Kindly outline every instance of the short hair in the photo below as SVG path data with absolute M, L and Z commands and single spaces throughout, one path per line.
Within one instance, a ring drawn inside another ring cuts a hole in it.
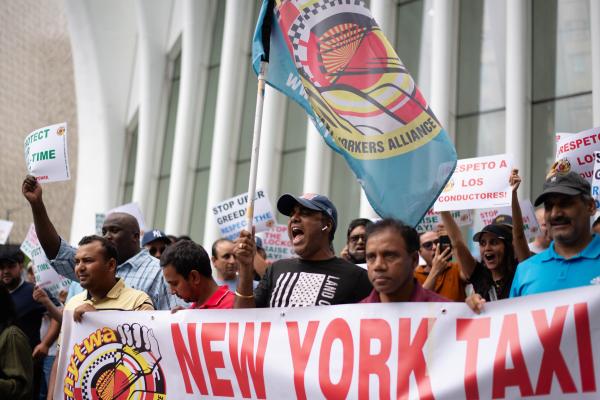
M 195 270 L 205 277 L 212 277 L 212 271 L 209 256 L 203 247 L 196 243 L 190 240 L 180 240 L 166 248 L 160 259 L 160 264 L 163 268 L 169 265 L 175 268 L 176 272 L 187 279 L 191 271 Z
M 230 240 L 225 238 L 219 238 L 212 244 L 211 251 L 213 257 L 216 258 L 217 258 L 217 247 L 220 243 L 225 242 L 233 243 L 234 242 Z
M 358 218 L 351 221 L 348 227 L 347 234 L 347 240 L 349 240 L 351 233 L 355 228 L 359 226 L 363 226 L 367 228 L 374 223 L 370 219 L 364 218 Z
M 102 246 L 104 253 L 105 258 L 108 262 L 108 260 L 113 259 L 118 260 L 118 252 L 114 244 L 104 237 L 96 235 L 88 235 L 90 236 L 85 236 L 79 241 L 78 246 L 83 246 L 95 242 L 100 242 Z
M 406 225 L 403 221 L 391 218 L 385 218 L 374 223 L 367 228 L 367 242 L 371 235 L 390 229 L 396 231 L 404 240 L 408 253 L 417 252 L 420 246 L 419 236 L 417 232 L 412 226 Z

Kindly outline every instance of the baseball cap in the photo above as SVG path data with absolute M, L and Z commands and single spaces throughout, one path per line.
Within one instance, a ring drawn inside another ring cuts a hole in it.
M 591 194 L 591 184 L 577 173 L 572 171 L 567 173 L 556 173 L 548 178 L 543 185 L 543 192 L 536 198 L 534 205 L 537 206 L 544 202 L 548 194 L 562 194 L 572 196 L 583 194 Z
M 508 215 L 503 214 L 499 215 L 493 219 L 492 224 L 500 224 L 509 226 L 512 228 L 513 223 L 512 216 Z
M 508 226 L 500 224 L 491 224 L 484 227 L 481 231 L 476 233 L 473 237 L 473 242 L 479 242 L 481 236 L 485 233 L 491 233 L 495 235 L 499 238 L 505 240 L 508 244 L 512 243 L 512 231 Z
M 333 222 L 333 227 L 332 231 L 335 232 L 337 225 L 337 211 L 334 205 L 326 196 L 318 194 L 306 193 L 300 196 L 296 196 L 286 193 L 279 198 L 277 204 L 277 208 L 282 215 L 291 216 L 294 206 L 299 205 L 312 210 L 322 212 L 329 216 Z
M 24 255 L 21 251 L 19 245 L 6 244 L 8 245 L 0 245 L 0 262 L 18 263 L 22 263 L 24 260 Z
M 153 229 L 144 233 L 142 240 L 142 246 L 144 246 L 149 243 L 157 240 L 161 240 L 169 244 L 171 243 L 171 241 L 169 237 L 163 232 L 157 229 Z

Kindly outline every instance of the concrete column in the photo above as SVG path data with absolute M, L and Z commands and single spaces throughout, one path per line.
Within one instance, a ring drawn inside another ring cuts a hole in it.
M 199 2 L 192 0 L 185 0 L 183 4 L 183 17 L 181 73 L 178 106 L 167 207 L 165 230 L 172 234 L 179 235 L 187 233 L 190 214 L 193 189 L 194 173 L 200 138 L 199 132 L 201 122 L 203 118 L 204 102 L 207 85 L 207 75 L 216 7 L 216 2 L 212 1 Z
M 434 13 L 431 68 L 431 94 L 430 105 L 435 115 L 453 140 L 454 113 L 455 81 L 456 70 L 455 61 L 457 34 L 458 10 L 458 0 L 433 0 L 433 13 Z
M 212 206 L 221 201 L 233 195 L 234 175 L 240 130 L 243 94 L 247 77 L 248 65 L 248 55 L 250 51 L 252 28 L 254 22 L 252 19 L 254 3 L 246 0 L 227 0 L 222 46 L 221 62 L 219 78 L 214 132 L 211 156 L 211 167 L 210 171 L 204 237 L 204 244 L 209 246 L 220 236 L 217 224 L 212 213 Z
M 260 145 L 257 181 L 257 188 L 261 188 L 267 192 L 272 205 L 276 205 L 275 201 L 281 193 L 279 193 L 279 186 L 281 171 L 282 154 L 287 105 L 287 101 L 285 96 L 276 90 L 267 85 L 265 92 L 265 96 L 262 123 L 261 141 Z
M 530 125 L 531 103 L 531 60 L 531 4 L 529 0 L 507 0 L 506 5 L 506 121 L 505 147 L 506 153 L 512 155 L 515 167 L 519 169 L 525 184 L 521 186 L 519 190 L 522 198 L 529 198 L 531 177 L 531 130 Z
M 330 180 L 332 159 L 332 151 L 327 145 L 311 120 L 309 119 L 307 126 L 307 135 L 304 171 L 303 193 L 315 193 L 329 195 Z
M 591 32 L 592 80 L 592 91 L 593 113 L 593 126 L 600 126 L 600 2 L 597 0 L 590 0 L 590 22 Z
M 148 225 L 152 227 L 156 198 L 157 178 L 160 166 L 160 149 L 162 145 L 162 139 L 158 139 L 164 137 L 164 120 L 166 112 L 166 103 L 164 94 L 168 91 L 168 81 L 166 77 L 167 58 L 165 48 L 168 24 L 164 20 L 171 6 L 170 2 L 153 1 L 149 2 L 138 0 L 135 3 L 138 28 L 139 68 L 139 97 L 140 101 L 139 106 L 138 139 L 132 201 L 138 203 Z

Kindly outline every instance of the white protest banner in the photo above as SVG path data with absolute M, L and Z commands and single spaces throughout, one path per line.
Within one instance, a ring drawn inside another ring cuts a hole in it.
M 222 237 L 232 240 L 238 237 L 240 232 L 246 227 L 247 223 L 246 219 L 247 203 L 247 193 L 243 193 L 231 198 L 223 201 L 219 203 L 212 208 L 214 218 L 216 219 Z M 270 202 L 264 190 L 257 189 L 254 206 L 254 225 L 257 232 L 262 232 L 271 229 L 276 223 Z
M 597 399 L 600 394 L 600 319 L 595 317 L 600 307 L 600 292 L 595 285 L 556 292 L 486 303 L 484 314 L 476 315 L 463 303 L 408 303 L 366 304 L 280 309 L 198 310 L 139 312 L 119 312 L 109 311 L 86 313 L 81 323 L 73 323 L 71 310 L 64 313 L 54 399 L 104 398 L 123 399 L 196 399 L 200 398 L 335 399 L 477 399 L 511 399 L 535 396 L 541 399 Z
M 529 199 L 519 201 L 519 203 L 522 215 L 524 232 L 528 241 L 532 241 L 539 234 L 540 228 L 535 215 L 535 209 Z M 481 221 L 481 227 L 488 225 L 493 223 L 495 218 L 501 215 L 506 215 L 512 217 L 512 211 L 511 207 L 502 207 L 500 208 L 494 208 L 477 210 L 476 214 L 478 219 Z
M 600 128 L 593 128 L 577 133 L 556 133 L 557 149 L 553 169 L 560 171 L 575 171 L 590 182 L 592 181 L 594 164 L 594 151 L 600 151 Z
M 14 224 L 12 221 L 2 220 L 0 220 L 0 245 L 4 245 L 7 241 Z
M 596 151 L 598 152 L 594 152 L 594 160 L 595 158 L 594 164 L 593 177 L 591 187 L 591 194 L 594 199 L 596 204 L 597 212 L 600 211 L 600 151 Z
M 61 290 L 68 290 L 71 281 L 59 275 L 51 266 L 40 244 L 33 224 L 31 224 L 25 239 L 21 246 L 21 251 L 29 257 L 32 261 L 35 280 L 37 285 L 47 290 L 56 298 Z
M 419 233 L 430 231 L 436 231 L 438 227 L 442 222 L 441 213 L 435 212 L 432 207 L 426 214 L 416 228 Z M 452 211 L 451 214 L 458 226 L 466 226 L 472 224 L 472 214 L 471 210 L 460 210 L 456 211 Z
M 434 208 L 435 212 L 444 211 L 473 209 L 509 206 L 511 201 L 509 179 L 512 168 L 512 162 L 507 154 L 458 160 L 455 171 L 435 203 Z
M 141 232 L 146 231 L 145 219 L 141 210 L 139 206 L 136 202 L 131 202 L 117 207 L 110 210 L 105 213 L 105 217 L 113 213 L 125 213 L 134 216 L 138 222 Z M 96 227 L 99 221 L 98 218 L 98 213 L 96 216 Z M 105 222 L 103 218 L 102 223 Z
M 267 261 L 272 262 L 282 259 L 292 258 L 296 255 L 293 250 L 293 246 L 289 238 L 288 233 L 287 226 L 277 224 L 269 230 L 256 235 L 262 239 L 263 247 L 267 255 Z
M 52 182 L 68 180 L 70 179 L 67 145 L 67 123 L 65 122 L 38 129 L 30 133 L 26 138 L 24 142 L 24 152 L 28 173 L 36 177 L 39 182 Z

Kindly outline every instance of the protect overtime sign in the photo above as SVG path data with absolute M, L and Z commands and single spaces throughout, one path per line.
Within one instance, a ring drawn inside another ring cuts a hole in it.
M 30 133 L 26 138 L 24 142 L 24 154 L 28 172 L 41 182 L 52 182 L 70 180 L 67 146 L 67 123 L 65 122 L 38 129 Z

